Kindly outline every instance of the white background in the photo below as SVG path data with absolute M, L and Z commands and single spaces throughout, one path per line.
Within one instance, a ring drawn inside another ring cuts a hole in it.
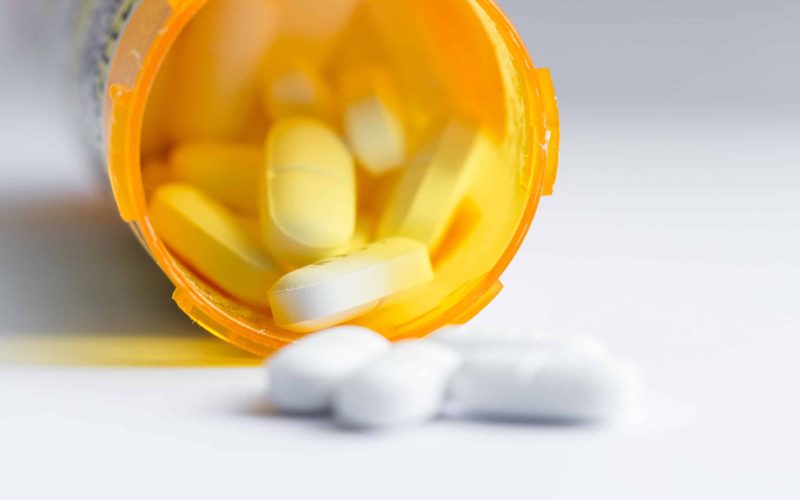
M 800 306 L 800 49 L 800 8 L 792 2 L 507 0 L 502 2 L 522 32 L 537 63 L 552 68 L 562 108 L 563 138 L 561 169 L 555 197 L 544 200 L 529 238 L 504 278 L 505 290 L 475 322 L 597 335 L 642 369 L 649 386 L 642 415 L 613 428 L 528 426 L 446 421 L 393 434 L 355 434 L 341 431 L 323 420 L 291 420 L 271 415 L 259 400 L 263 387 L 258 368 L 108 368 L 103 356 L 152 365 L 143 346 L 169 338 L 173 354 L 189 365 L 211 358 L 247 365 L 253 362 L 194 329 L 172 306 L 169 287 L 134 242 L 97 187 L 103 185 L 70 136 L 74 125 L 58 120 L 57 97 L 44 68 L 25 69 L 18 61 L 34 49 L 14 42 L 0 10 L 0 262 L 0 400 L 0 498 L 277 498 L 316 497 L 430 498 L 793 499 L 798 497 Z M 62 351 L 77 344 L 86 362 L 64 366 Z

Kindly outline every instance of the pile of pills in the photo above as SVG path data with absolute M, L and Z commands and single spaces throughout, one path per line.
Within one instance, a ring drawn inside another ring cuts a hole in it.
M 584 337 L 560 337 L 537 334 L 527 330 L 472 330 L 452 326 L 436 332 L 426 339 L 404 341 L 393 344 L 377 333 L 356 326 L 342 326 L 313 334 L 282 350 L 267 361 L 268 401 L 277 411 L 288 414 L 331 414 L 341 426 L 362 429 L 377 429 L 411 426 L 445 415 L 454 417 L 537 422 L 564 422 L 571 423 L 602 422 L 616 419 L 635 409 L 641 390 L 641 382 L 636 372 L 625 362 L 611 357 L 598 341 Z
M 238 9 L 219 1 L 202 12 L 172 49 L 178 58 L 165 64 L 165 78 L 174 73 L 193 83 L 170 97 L 163 122 L 170 126 L 166 144 L 145 162 L 143 177 L 149 205 L 148 218 L 160 240 L 188 273 L 236 304 L 272 317 L 278 327 L 303 334 L 351 321 L 376 309 L 388 299 L 434 280 L 434 258 L 482 164 L 491 163 L 498 147 L 481 124 L 456 111 L 430 112 L 424 127 L 412 126 L 404 98 L 390 69 L 375 58 L 354 62 L 326 71 L 306 45 L 326 20 L 325 15 L 314 21 L 298 11 L 297 2 L 281 2 L 279 38 L 269 40 L 252 32 L 269 29 L 266 19 L 271 15 L 258 0 L 235 0 Z M 341 19 L 324 31 L 341 32 L 359 1 L 341 2 Z M 242 39 L 219 40 L 235 17 L 242 26 Z M 254 86 L 258 91 L 255 110 L 238 106 Z M 253 141 L 247 128 L 248 120 L 262 124 L 265 132 Z M 215 53 L 211 61 L 200 60 L 194 53 Z M 239 19 L 244 11 L 252 12 L 253 19 Z M 311 22 L 316 30 L 301 29 Z M 256 43 L 273 49 L 249 47 Z
M 256 309 L 270 309 L 278 326 L 298 332 L 309 332 L 351 320 L 375 308 L 382 300 L 433 280 L 431 253 L 437 248 L 454 215 L 471 170 L 481 159 L 482 136 L 459 121 L 449 123 L 429 148 L 403 167 L 404 172 L 393 194 L 380 214 L 359 213 L 357 206 L 356 164 L 349 149 L 333 129 L 317 118 L 298 116 L 281 119 L 271 127 L 263 151 L 235 144 L 182 144 L 171 153 L 171 174 L 176 181 L 159 185 L 151 198 L 148 217 L 164 243 L 186 266 L 235 299 Z M 359 219 L 378 222 L 359 224 Z
M 503 132 L 518 122 L 505 113 L 500 70 L 473 40 L 484 34 L 470 5 L 430 2 L 415 9 L 403 3 L 380 0 L 214 0 L 201 10 L 181 34 L 162 67 L 150 98 L 142 130 L 143 185 L 148 201 L 147 223 L 192 281 L 237 311 L 275 321 L 259 321 L 261 327 L 310 334 L 280 351 L 268 361 L 269 399 L 276 409 L 289 414 L 331 413 L 342 425 L 364 429 L 416 424 L 444 414 L 480 418 L 526 420 L 591 421 L 613 419 L 633 403 L 638 385 L 635 374 L 591 339 L 547 337 L 526 331 L 468 331 L 448 327 L 423 340 L 394 343 L 370 329 L 341 325 L 400 306 L 418 292 L 435 290 L 436 302 L 456 290 L 441 262 L 466 236 L 463 206 L 478 216 L 499 205 L 510 210 L 511 191 L 485 188 L 498 178 L 503 186 L 516 185 L 515 164 L 497 164 L 510 142 Z M 478 274 L 496 258 L 477 253 L 462 272 Z M 503 250 L 503 230 L 486 236 Z M 467 59 L 450 57 L 456 40 Z M 497 216 L 485 225 L 505 223 Z M 300 336 L 282 332 L 284 340 Z

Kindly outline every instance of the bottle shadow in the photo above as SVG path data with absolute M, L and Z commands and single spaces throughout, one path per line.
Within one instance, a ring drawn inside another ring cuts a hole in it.
M 195 325 L 180 311 L 171 299 L 173 288 L 115 212 L 112 201 L 102 196 L 28 194 L 0 200 L 0 363 L 11 363 L 98 366 L 235 366 L 258 364 L 260 360 L 211 336 Z

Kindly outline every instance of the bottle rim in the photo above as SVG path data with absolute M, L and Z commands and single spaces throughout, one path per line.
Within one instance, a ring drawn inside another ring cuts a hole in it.
M 147 216 L 146 200 L 141 177 L 140 142 L 146 104 L 160 66 L 175 41 L 184 28 L 209 0 L 143 0 L 120 39 L 109 74 L 104 111 L 104 144 L 109 174 L 120 215 L 127 221 L 142 244 L 176 287 L 173 299 L 185 313 L 211 333 L 254 354 L 266 355 L 303 335 L 287 331 L 258 328 L 248 322 L 245 316 L 236 316 L 199 291 L 161 242 Z M 552 85 L 546 70 L 537 70 L 518 32 L 494 0 L 468 0 L 486 14 L 497 30 L 523 83 L 518 100 L 526 111 L 526 124 L 532 131 L 527 149 L 528 169 L 533 173 L 528 180 L 529 195 L 519 223 L 504 252 L 488 272 L 471 284 L 470 289 L 457 303 L 403 334 L 402 338 L 421 337 L 443 326 L 466 322 L 488 305 L 502 289 L 500 278 L 519 250 L 529 230 L 542 196 L 550 193 L 555 176 L 558 145 L 558 124 Z M 132 25 L 147 26 L 147 34 L 136 33 Z

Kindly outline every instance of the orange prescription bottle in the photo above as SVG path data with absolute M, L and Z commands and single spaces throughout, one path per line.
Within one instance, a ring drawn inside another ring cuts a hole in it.
M 148 216 L 149 185 L 142 168 L 150 158 L 157 158 L 183 134 L 174 130 L 201 124 L 201 139 L 230 139 L 229 134 L 258 142 L 268 126 L 268 118 L 256 118 L 234 133 L 224 109 L 179 105 L 182 94 L 207 92 L 205 67 L 221 67 L 238 76 L 240 70 L 227 55 L 229 44 L 265 44 L 253 74 L 262 75 L 273 65 L 301 54 L 329 81 L 336 81 L 346 68 L 379 59 L 405 98 L 410 147 L 419 147 L 429 124 L 443 111 L 455 112 L 479 121 L 496 145 L 496 159 L 481 166 L 440 247 L 432 257 L 436 278 L 423 287 L 389 300 L 353 323 L 373 328 L 391 339 L 421 337 L 444 325 L 465 322 L 487 305 L 501 289 L 500 276 L 516 253 L 529 228 L 541 197 L 551 194 L 556 176 L 559 139 L 558 110 L 549 71 L 535 68 L 516 30 L 492 0 L 86 0 L 76 3 L 75 37 L 80 95 L 106 168 L 120 214 L 176 288 L 173 297 L 179 307 L 206 330 L 252 353 L 266 355 L 302 335 L 277 327 L 269 311 L 254 310 L 230 297 L 184 268 L 163 243 Z M 196 24 L 210 22 L 217 31 L 196 47 L 180 41 Z M 191 77 L 191 71 L 174 69 L 188 66 L 201 69 L 198 78 Z M 224 97 L 231 106 L 242 105 L 238 98 Z M 166 97 L 159 87 L 168 87 L 174 95 Z M 366 190 L 379 197 L 383 187 Z M 169 120 L 180 124 L 171 128 L 162 125 Z M 252 30 L 255 19 L 263 29 Z

